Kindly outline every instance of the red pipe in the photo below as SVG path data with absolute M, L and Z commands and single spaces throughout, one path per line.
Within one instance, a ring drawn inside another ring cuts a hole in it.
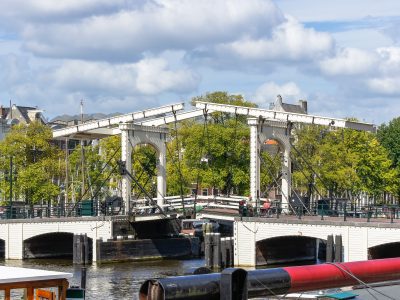
M 362 261 L 342 263 L 327 264 L 304 266 L 282 268 L 289 273 L 291 282 L 289 292 L 294 292 L 307 291 L 355 285 L 361 283 L 350 275 L 351 274 L 360 280 L 366 283 L 396 280 L 400 279 L 400 258 L 392 258 L 388 259 L 381 259 L 366 261 Z

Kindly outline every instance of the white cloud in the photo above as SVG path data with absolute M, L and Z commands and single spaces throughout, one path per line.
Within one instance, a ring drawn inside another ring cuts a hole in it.
M 127 64 L 113 64 L 102 62 L 67 61 L 59 68 L 43 80 L 53 82 L 56 86 L 65 90 L 69 90 L 86 92 L 92 94 L 110 94 L 123 96 L 130 95 L 153 95 L 167 92 L 184 93 L 191 92 L 196 89 L 199 82 L 199 76 L 187 69 L 171 69 L 165 60 L 160 58 L 156 59 L 144 59 L 137 63 Z
M 26 58 L 12 54 L 8 54 L 0 56 L 0 86 L 4 89 L 14 85 L 25 81 L 30 78 L 31 74 L 29 68 L 28 61 Z
M 129 6 L 116 12 L 93 15 L 69 22 L 48 24 L 28 23 L 23 26 L 22 35 L 25 41 L 25 48 L 37 55 L 52 57 L 64 57 L 84 59 L 131 60 L 138 57 L 144 52 L 157 52 L 169 49 L 185 49 L 189 50 L 217 43 L 233 41 L 248 34 L 257 37 L 269 34 L 272 28 L 281 23 L 284 19 L 280 11 L 270 0 L 248 0 L 244 2 L 240 0 L 206 0 L 202 1 L 182 0 L 159 0 L 149 1 L 139 7 L 133 7 Z
M 103 111 L 116 110 L 123 112 L 148 105 L 156 105 L 159 99 L 167 101 L 215 90 L 237 91 L 248 95 L 252 93 L 256 102 L 263 104 L 273 101 L 278 94 L 291 101 L 310 95 L 310 108 L 321 106 L 328 112 L 334 107 L 341 111 L 340 106 L 356 111 L 358 107 L 366 107 L 370 100 L 386 102 L 386 110 L 400 92 L 396 84 L 400 77 L 400 47 L 396 47 L 398 26 L 387 27 L 392 18 L 384 17 L 384 25 L 376 17 L 360 20 L 368 14 L 386 16 L 400 8 L 400 1 L 386 0 L 384 5 L 374 0 L 337 1 L 291 0 L 200 0 L 76 0 L 64 1 L 42 0 L 2 0 L 0 4 L 0 96 L 4 99 L 12 98 L 20 104 L 41 106 L 49 112 L 71 110 L 82 97 L 94 109 Z M 311 98 L 316 92 L 333 94 L 328 105 L 321 97 Z M 299 16 L 300 20 L 317 21 L 317 23 L 302 24 L 286 13 Z M 342 33 L 335 31 L 336 25 L 341 26 Z M 338 23 L 337 20 L 353 20 Z M 284 7 L 284 14 L 278 7 Z
M 397 0 L 383 0 L 379 1 L 373 0 L 337 0 L 333 1 L 329 0 L 300 0 L 280 0 L 275 2 L 283 11 L 294 16 L 298 19 L 303 22 L 337 21 L 359 19 L 368 16 L 391 16 L 396 15 L 399 10 L 400 12 L 400 2 Z
M 64 1 L 42 0 L 2 0 L 0 3 L 0 16 L 2 17 L 0 23 L 8 24 L 10 25 L 22 23 L 28 21 L 32 21 L 40 23 L 45 23 L 50 21 L 55 22 L 63 22 L 90 15 L 118 10 L 123 8 L 126 4 L 126 0 L 115 0 L 111 1 L 107 0 L 72 0 Z
M 355 48 L 372 51 L 379 47 L 392 46 L 392 40 L 379 28 L 364 28 L 360 29 L 353 29 L 331 33 L 337 44 L 343 47 L 348 47 Z
M 253 101 L 260 105 L 265 107 L 270 103 L 274 102 L 277 95 L 281 95 L 284 100 L 298 100 L 305 97 L 305 95 L 297 85 L 296 83 L 292 82 L 287 82 L 280 85 L 274 82 L 266 82 L 257 88 Z
M 370 90 L 383 95 L 400 95 L 400 84 L 399 86 L 400 79 L 400 75 L 396 77 L 394 77 L 372 78 L 367 81 L 367 84 L 370 89 Z
M 322 60 L 319 64 L 322 74 L 329 76 L 335 76 L 341 88 L 353 94 L 362 94 L 367 97 L 367 92 L 377 95 L 400 95 L 400 89 L 398 84 L 400 77 L 400 47 L 382 47 L 372 51 L 362 50 L 355 48 L 346 48 L 342 49 L 333 57 Z
M 384 75 L 388 75 L 392 74 L 396 75 L 400 75 L 400 47 L 382 47 L 377 49 L 377 53 L 378 53 L 382 61 L 379 69 Z
M 33 66 L 29 59 L 11 55 L 0 57 L 1 96 L 10 99 L 21 105 L 38 105 L 49 113 L 56 114 L 57 109 L 61 112 L 70 112 L 73 108 L 71 104 L 83 98 L 95 112 L 101 111 L 106 112 L 110 110 L 124 112 L 145 107 L 149 104 L 158 105 L 158 99 L 173 94 L 174 103 L 177 95 L 184 96 L 195 91 L 200 81 L 200 77 L 183 65 L 176 62 L 176 66 L 171 66 L 164 58 L 147 58 L 135 63 L 112 64 L 105 62 L 99 62 L 71 60 L 64 60 L 61 65 L 47 67 L 42 71 L 40 66 Z
M 157 94 L 166 91 L 172 91 L 178 93 L 192 92 L 196 88 L 200 80 L 199 76 L 187 69 L 175 70 L 169 70 L 166 61 L 161 59 L 147 59 L 139 62 L 137 65 L 138 77 L 137 75 L 136 85 L 139 91 L 144 94 Z
M 346 48 L 339 51 L 339 52 L 336 56 L 322 60 L 320 64 L 321 69 L 324 74 L 332 76 L 355 75 L 360 74 L 367 73 L 373 70 L 377 63 L 377 58 L 375 54 L 370 52 L 354 48 Z
M 277 59 L 282 60 L 313 60 L 319 57 L 328 55 L 333 48 L 333 39 L 327 34 L 316 31 L 305 27 L 290 17 L 286 22 L 278 26 L 273 30 L 271 38 L 265 37 L 257 39 L 251 38 L 246 38 L 235 41 L 229 44 L 223 44 L 217 47 L 219 52 L 227 52 L 246 60 L 273 60 Z

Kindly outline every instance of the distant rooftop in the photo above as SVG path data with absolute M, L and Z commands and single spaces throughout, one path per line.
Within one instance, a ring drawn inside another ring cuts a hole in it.
M 274 110 L 300 114 L 306 114 L 308 113 L 307 102 L 306 100 L 300 100 L 299 99 L 298 104 L 295 104 L 283 103 L 282 98 L 279 94 L 275 102 L 270 104 L 270 109 Z
M 46 121 L 43 115 L 41 110 L 37 107 L 19 106 L 14 104 L 10 107 L 6 107 L 0 106 L 0 117 L 1 119 L 14 121 L 17 123 L 24 123 L 28 124 L 36 120 L 40 120 L 41 122 L 46 123 Z

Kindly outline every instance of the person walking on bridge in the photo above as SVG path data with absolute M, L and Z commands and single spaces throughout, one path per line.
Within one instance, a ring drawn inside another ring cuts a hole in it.
M 263 203 L 262 212 L 263 210 L 263 215 L 265 216 L 269 216 L 270 208 L 271 208 L 271 204 L 269 199 L 268 199 Z

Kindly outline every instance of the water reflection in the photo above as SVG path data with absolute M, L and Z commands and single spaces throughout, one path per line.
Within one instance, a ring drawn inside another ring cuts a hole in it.
M 167 260 L 140 262 L 129 262 L 106 264 L 94 264 L 87 266 L 87 299 L 137 299 L 140 286 L 146 279 L 182 275 L 188 268 L 204 266 L 204 260 L 197 259 L 195 260 Z M 12 260 L 0 261 L 0 265 L 41 269 L 73 273 L 73 277 L 70 281 L 70 285 L 80 285 L 80 277 L 81 267 L 73 265 L 71 259 L 31 259 L 29 260 Z

